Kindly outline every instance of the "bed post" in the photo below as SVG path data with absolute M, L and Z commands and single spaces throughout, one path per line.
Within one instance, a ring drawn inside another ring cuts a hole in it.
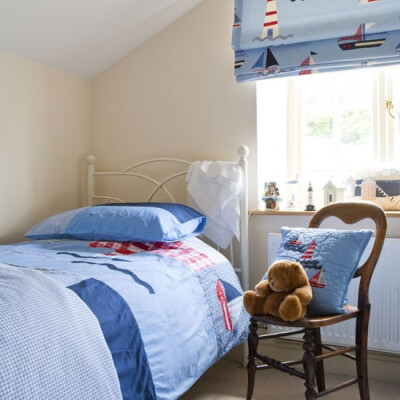
M 87 199 L 88 206 L 90 206 L 93 204 L 94 188 L 94 170 L 95 172 L 94 165 L 96 160 L 95 156 L 91 155 L 90 155 L 88 156 L 87 157 L 87 167 L 88 165 L 87 176 L 88 181 L 87 188 L 88 188 Z
M 240 157 L 239 164 L 241 168 L 242 174 L 242 189 L 240 197 L 240 208 L 241 212 L 240 221 L 240 255 L 242 279 L 242 286 L 243 290 L 249 290 L 249 263 L 248 240 L 248 184 L 247 159 L 249 152 L 249 148 L 243 145 L 238 148 L 238 154 Z

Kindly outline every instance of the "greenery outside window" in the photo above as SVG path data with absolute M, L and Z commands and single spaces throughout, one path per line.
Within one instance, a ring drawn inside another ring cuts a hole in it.
M 295 195 L 297 208 L 304 208 L 308 184 L 312 182 L 316 206 L 322 205 L 323 187 L 329 179 L 344 188 L 351 180 L 366 176 L 378 171 L 400 169 L 400 67 L 365 69 L 278 79 L 257 82 L 258 154 L 260 192 L 265 181 L 277 181 L 287 200 Z M 393 105 L 391 112 L 394 118 L 390 115 L 386 106 L 386 100 L 391 100 Z M 350 198 L 351 193 L 348 189 L 344 194 Z M 286 184 L 296 180 L 298 184 Z M 286 201 L 281 207 L 285 207 Z

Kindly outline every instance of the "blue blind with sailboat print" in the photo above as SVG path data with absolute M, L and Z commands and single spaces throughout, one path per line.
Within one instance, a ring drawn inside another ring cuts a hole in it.
M 238 82 L 306 74 L 372 66 L 384 66 L 400 63 L 400 0 L 235 0 L 235 9 L 232 40 L 232 46 L 235 51 L 235 74 Z

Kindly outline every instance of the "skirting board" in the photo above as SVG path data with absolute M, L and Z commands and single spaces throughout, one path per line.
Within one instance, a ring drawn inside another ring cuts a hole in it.
M 369 379 L 385 381 L 398 383 L 400 375 L 400 355 L 373 351 L 368 351 L 368 365 Z M 301 344 L 297 341 L 285 339 L 269 339 L 267 345 L 265 341 L 259 343 L 259 349 L 260 353 L 282 360 L 291 360 L 302 357 Z M 343 375 L 355 377 L 355 362 L 339 356 L 324 361 L 324 367 L 326 372 L 339 375 Z M 242 362 L 243 346 L 247 346 L 246 343 L 241 346 L 236 347 L 225 357 L 240 363 Z

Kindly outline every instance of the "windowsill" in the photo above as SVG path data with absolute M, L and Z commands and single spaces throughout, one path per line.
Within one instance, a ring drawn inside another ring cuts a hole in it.
M 280 216 L 284 215 L 297 216 L 311 216 L 315 214 L 315 211 L 306 211 L 298 209 L 294 209 L 290 210 L 289 209 L 279 210 L 275 210 L 255 209 L 257 210 L 249 211 L 249 216 L 252 215 L 273 215 Z M 400 211 L 385 211 L 385 213 L 386 217 L 395 218 L 400 218 Z
M 289 209 L 279 210 L 267 209 L 269 210 L 263 209 L 255 209 L 257 210 L 249 211 L 249 215 L 312 215 L 316 212 L 314 211 L 306 211 L 298 209 Z

